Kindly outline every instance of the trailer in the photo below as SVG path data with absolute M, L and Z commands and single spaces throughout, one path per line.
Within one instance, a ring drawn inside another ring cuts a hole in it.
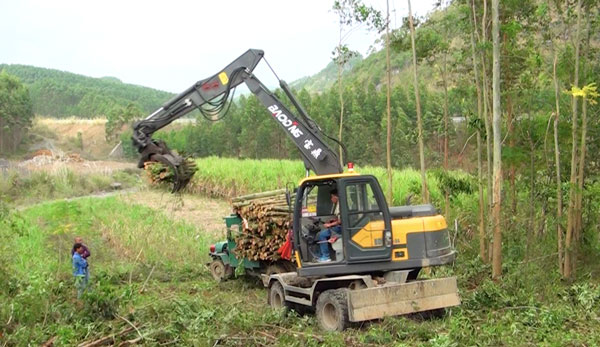
M 209 255 L 211 258 L 211 262 L 207 264 L 214 279 L 219 282 L 232 278 L 237 268 L 242 267 L 247 274 L 258 277 L 263 274 L 270 275 L 276 273 L 282 273 L 295 271 L 296 267 L 294 263 L 283 259 L 273 262 L 267 261 L 256 261 L 245 258 L 241 258 L 236 255 L 236 240 L 242 233 L 242 220 L 238 214 L 232 214 L 224 218 L 227 232 L 226 235 L 226 240 L 218 242 L 210 246 L 209 251 Z

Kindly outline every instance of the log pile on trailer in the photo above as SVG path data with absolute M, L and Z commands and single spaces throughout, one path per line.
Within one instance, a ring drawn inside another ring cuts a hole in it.
M 287 203 L 285 189 L 240 196 L 232 199 L 232 204 L 235 211 L 244 221 L 241 235 L 236 239 L 236 255 L 250 260 L 259 261 L 276 261 L 280 259 L 280 255 L 276 251 L 285 243 L 288 232 L 292 226 L 292 216 L 291 209 Z M 290 200 L 294 202 L 294 196 L 292 195 Z

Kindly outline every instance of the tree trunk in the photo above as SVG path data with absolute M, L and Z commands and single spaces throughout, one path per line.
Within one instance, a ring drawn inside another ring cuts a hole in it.
M 419 89 L 418 84 L 417 62 L 416 58 L 415 37 L 413 20 L 410 0 L 408 0 L 409 16 L 409 23 L 411 35 L 411 40 L 414 71 L 414 85 L 416 104 L 419 150 L 422 185 L 422 199 L 424 203 L 429 203 L 429 196 L 425 168 L 423 134 L 422 120 Z
M 1 116 L 0 119 L 0 153 L 5 153 L 4 144 L 4 140 L 6 137 L 4 133 L 4 120 Z
M 492 27 L 493 45 L 493 120 L 492 124 L 494 141 L 493 156 L 494 181 L 493 182 L 493 212 L 492 216 L 493 228 L 493 251 L 492 276 L 495 280 L 500 277 L 502 273 L 502 257 L 501 213 L 502 168 L 501 155 L 501 128 L 500 79 L 500 66 L 499 43 L 499 13 L 498 15 L 499 0 L 492 0 L 492 19 L 493 23 Z
M 526 250 L 524 258 L 526 262 L 530 253 L 531 247 L 531 243 L 535 234 L 536 226 L 535 213 L 536 209 L 535 198 L 535 144 L 532 137 L 532 131 L 533 133 L 532 124 L 533 120 L 532 117 L 532 113 L 529 113 L 529 124 L 528 137 L 530 148 L 530 176 L 529 199 L 529 220 L 526 235 L 527 242 L 526 246 Z
M 484 199 L 483 186 L 481 148 L 481 134 L 479 128 L 477 128 L 477 152 L 478 174 L 478 185 L 479 207 L 479 231 L 480 257 L 484 263 L 487 261 L 486 254 L 486 235 L 484 217 L 485 204 Z M 475 35 L 476 29 L 475 4 L 473 0 L 471 4 L 471 8 L 473 17 L 472 18 L 471 47 L 474 77 L 477 94 L 477 105 L 478 119 L 481 119 L 482 115 L 482 95 L 478 72 L 477 56 L 475 48 Z
M 572 147 L 569 197 L 567 219 L 567 226 L 565 240 L 565 260 L 563 268 L 563 277 L 570 280 L 572 276 L 572 269 L 575 265 L 575 259 L 573 259 L 573 246 L 572 244 L 573 238 L 575 210 L 575 204 L 576 196 L 575 192 L 577 184 L 577 150 L 577 137 L 578 111 L 577 98 L 572 95 Z M 581 10 L 581 6 L 582 0 L 578 0 L 577 11 L 577 28 L 575 42 L 575 63 L 574 86 L 579 86 L 579 66 L 580 34 Z
M 562 219 L 562 211 L 563 207 L 561 182 L 560 163 L 560 154 L 558 134 L 558 130 L 560 110 L 559 103 L 560 91 L 556 74 L 556 69 L 558 57 L 555 50 L 554 52 L 553 73 L 553 77 L 555 92 L 555 98 L 556 108 L 554 122 L 554 141 L 555 163 L 556 170 L 557 210 L 556 220 L 557 228 L 557 242 L 558 262 L 559 272 L 563 275 L 563 263 L 564 261 Z
M 576 215 L 574 233 L 574 238 L 576 242 L 575 249 L 575 257 L 577 254 L 577 246 L 581 238 L 582 224 L 582 209 L 583 191 L 585 168 L 586 145 L 587 127 L 587 100 L 585 96 L 582 101 L 581 140 L 579 155 L 580 155 L 579 162 L 577 199 L 576 200 L 575 211 Z M 583 55 L 584 59 L 583 70 L 582 86 L 585 86 L 587 82 L 586 75 L 587 77 L 587 67 L 586 60 L 588 55 L 590 43 L 589 41 L 590 37 L 590 22 L 587 18 L 586 32 L 587 38 Z
M 582 223 L 582 206 L 585 163 L 586 147 L 587 125 L 587 100 L 583 97 L 582 104 L 581 133 L 581 141 L 579 154 L 578 179 L 578 186 L 575 210 L 574 237 L 576 243 L 574 246 L 574 254 L 576 254 L 577 245 L 581 237 Z
M 487 177 L 486 181 L 487 189 L 487 201 L 486 206 L 488 210 L 488 215 L 492 214 L 492 175 L 492 146 L 491 142 L 492 138 L 492 133 L 490 123 L 489 114 L 488 83 L 486 64 L 486 57 L 485 50 L 482 50 L 481 55 L 482 64 L 481 69 L 482 67 L 483 103 L 483 116 L 486 134 L 486 159 Z M 481 42 L 485 44 L 487 41 L 487 30 L 486 26 L 487 22 L 487 0 L 483 0 L 482 34 L 482 40 Z M 488 248 L 489 250 L 488 254 L 490 263 L 492 261 L 493 253 L 492 245 L 490 244 Z M 488 229 L 491 226 L 488 222 Z
M 447 76 L 447 55 L 444 51 L 443 61 L 443 65 L 442 76 L 444 92 L 444 110 L 443 108 L 444 116 L 444 170 L 448 171 L 448 124 L 449 112 L 448 99 Z M 445 217 L 449 219 L 449 194 L 448 187 L 444 187 L 445 199 Z
M 386 109 L 387 115 L 387 132 L 386 151 L 387 165 L 388 187 L 388 200 L 391 205 L 393 202 L 393 192 L 392 187 L 393 177 L 391 157 L 391 86 L 391 67 L 390 58 L 389 27 L 389 1 L 386 1 L 387 6 L 386 27 L 386 67 L 387 87 L 387 91 L 386 95 L 387 101 Z M 409 4 L 410 7 L 410 1 Z
M 517 211 L 517 204 L 518 200 L 516 188 L 515 179 L 516 171 L 514 162 L 511 162 L 509 169 L 509 177 L 511 196 L 511 211 L 514 216 Z M 512 151 L 515 146 L 514 136 L 512 135 L 513 129 L 513 109 L 512 100 L 509 92 L 506 99 L 507 103 L 507 134 L 509 137 L 509 146 Z
M 340 117 L 339 126 L 338 141 L 342 144 L 343 122 L 344 107 L 343 92 L 342 80 L 341 73 L 342 67 L 338 65 L 338 87 L 339 91 L 340 113 Z M 344 166 L 343 159 L 344 161 L 342 149 L 341 144 L 339 147 L 339 155 L 340 165 L 343 169 Z

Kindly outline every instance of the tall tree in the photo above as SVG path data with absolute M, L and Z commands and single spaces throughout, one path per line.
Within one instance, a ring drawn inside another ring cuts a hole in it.
M 477 145 L 478 191 L 479 205 L 479 230 L 480 258 L 485 262 L 487 261 L 486 254 L 486 236 L 484 216 L 485 206 L 483 190 L 483 181 L 481 152 L 482 143 L 480 127 L 476 125 Z M 482 96 L 480 80 L 478 70 L 478 61 L 476 52 L 475 35 L 477 28 L 476 21 L 475 2 L 472 0 L 470 8 L 471 8 L 471 19 L 472 29 L 470 34 L 474 81 L 475 83 L 477 95 L 477 120 L 481 120 L 482 116 Z
M 574 94 L 572 97 L 572 145 L 571 160 L 570 183 L 567 219 L 567 226 L 565 238 L 565 252 L 563 270 L 563 277 L 567 279 L 571 279 L 572 272 L 575 265 L 575 260 L 573 256 L 573 239 L 575 219 L 575 209 L 577 180 L 578 150 L 577 146 L 578 124 L 578 100 Z M 575 57 L 573 86 L 579 86 L 579 61 L 580 43 L 581 21 L 581 10 L 582 0 L 578 0 L 577 7 L 577 23 L 575 40 L 574 45 Z
M 422 199 L 426 204 L 429 200 L 429 195 L 427 183 L 424 155 L 423 132 L 423 128 L 421 110 L 421 105 L 418 82 L 417 61 L 415 42 L 415 32 L 414 28 L 411 4 L 410 0 L 408 0 L 409 18 L 409 24 L 411 36 L 411 40 L 413 63 L 414 90 L 415 96 L 417 118 L 418 136 L 419 154 L 422 185 Z
M 501 149 L 501 133 L 500 74 L 499 34 L 499 0 L 492 0 L 492 29 L 493 51 L 493 120 L 492 124 L 493 130 L 493 173 L 494 177 L 493 186 L 492 214 L 493 236 L 493 248 L 492 277 L 497 278 L 501 276 L 502 272 L 502 252 L 501 215 L 502 166 Z
M 554 141 L 555 164 L 556 182 L 557 216 L 556 214 L 557 238 L 558 265 L 561 275 L 563 272 L 563 263 L 564 262 L 563 242 L 562 213 L 563 207 L 560 162 L 560 158 L 559 137 L 558 133 L 560 114 L 560 91 L 557 76 L 557 66 L 558 56 L 555 47 L 554 49 L 553 72 L 553 78 L 555 93 L 555 113 L 553 129 Z
M 119 138 L 121 133 L 124 131 L 123 127 L 130 124 L 134 119 L 140 119 L 144 116 L 144 112 L 134 103 L 130 103 L 125 107 L 116 104 L 111 111 L 106 114 L 107 120 L 105 127 L 105 137 L 108 143 Z
M 478 31 L 475 32 L 480 48 L 482 78 L 481 82 L 482 86 L 482 98 L 483 114 L 482 116 L 485 127 L 486 153 L 486 189 L 487 193 L 486 210 L 486 215 L 490 216 L 492 213 L 492 171 L 492 133 L 490 124 L 489 109 L 490 111 L 489 100 L 489 86 L 486 54 L 487 44 L 488 46 L 487 37 L 488 24 L 487 17 L 487 0 L 483 0 L 483 4 L 481 24 L 481 37 Z M 493 251 L 490 244 L 488 248 L 488 259 L 490 262 L 493 255 Z M 474 22 L 477 26 L 476 9 L 475 2 L 473 2 Z M 487 224 L 488 230 L 486 234 L 489 235 L 490 222 Z
M 24 85 L 17 77 L 9 74 L 2 70 L 0 73 L 0 153 L 12 152 L 16 151 L 31 124 L 34 115 L 33 108 L 28 89 Z
M 344 42 L 352 32 L 358 25 L 365 24 L 368 29 L 381 29 L 382 25 L 382 17 L 380 12 L 371 6 L 367 6 L 360 0 L 336 0 L 333 6 L 333 10 L 338 15 L 339 25 L 339 39 L 338 44 L 333 52 L 333 60 L 337 67 L 338 90 L 339 96 L 340 111 L 338 135 L 338 142 L 342 142 L 344 116 L 345 109 L 344 104 L 344 89 L 342 81 L 344 70 L 349 60 L 358 55 L 358 53 L 349 49 Z M 343 160 L 348 158 L 342 158 L 342 149 L 340 144 L 339 151 L 340 163 L 343 168 L 344 165 Z
M 386 76 L 387 80 L 386 97 L 386 111 L 387 125 L 386 148 L 387 175 L 388 179 L 388 201 L 393 201 L 392 186 L 393 178 L 391 154 L 391 139 L 392 135 L 391 132 L 392 128 L 391 119 L 391 81 L 390 46 L 390 36 L 389 25 L 390 21 L 389 16 L 389 0 L 386 0 L 386 29 L 385 42 L 386 48 Z

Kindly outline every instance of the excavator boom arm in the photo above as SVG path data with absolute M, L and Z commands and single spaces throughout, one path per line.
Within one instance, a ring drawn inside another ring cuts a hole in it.
M 190 170 L 186 168 L 186 160 L 171 152 L 164 142 L 152 139 L 153 133 L 195 109 L 208 105 L 218 110 L 223 106 L 231 90 L 244 82 L 271 114 L 273 118 L 291 139 L 300 151 L 307 170 L 312 170 L 318 175 L 339 173 L 343 171 L 337 155 L 321 138 L 319 128 L 307 115 L 284 82 L 280 83 L 302 116 L 301 120 L 287 109 L 283 104 L 252 72 L 264 55 L 264 51 L 250 49 L 218 73 L 206 79 L 198 81 L 192 86 L 167 102 L 160 108 L 144 119 L 134 124 L 134 129 L 132 139 L 141 156 L 138 166 L 143 167 L 146 161 L 156 161 L 161 162 L 173 168 L 176 177 L 174 191 L 181 189 L 187 184 L 196 169 Z

